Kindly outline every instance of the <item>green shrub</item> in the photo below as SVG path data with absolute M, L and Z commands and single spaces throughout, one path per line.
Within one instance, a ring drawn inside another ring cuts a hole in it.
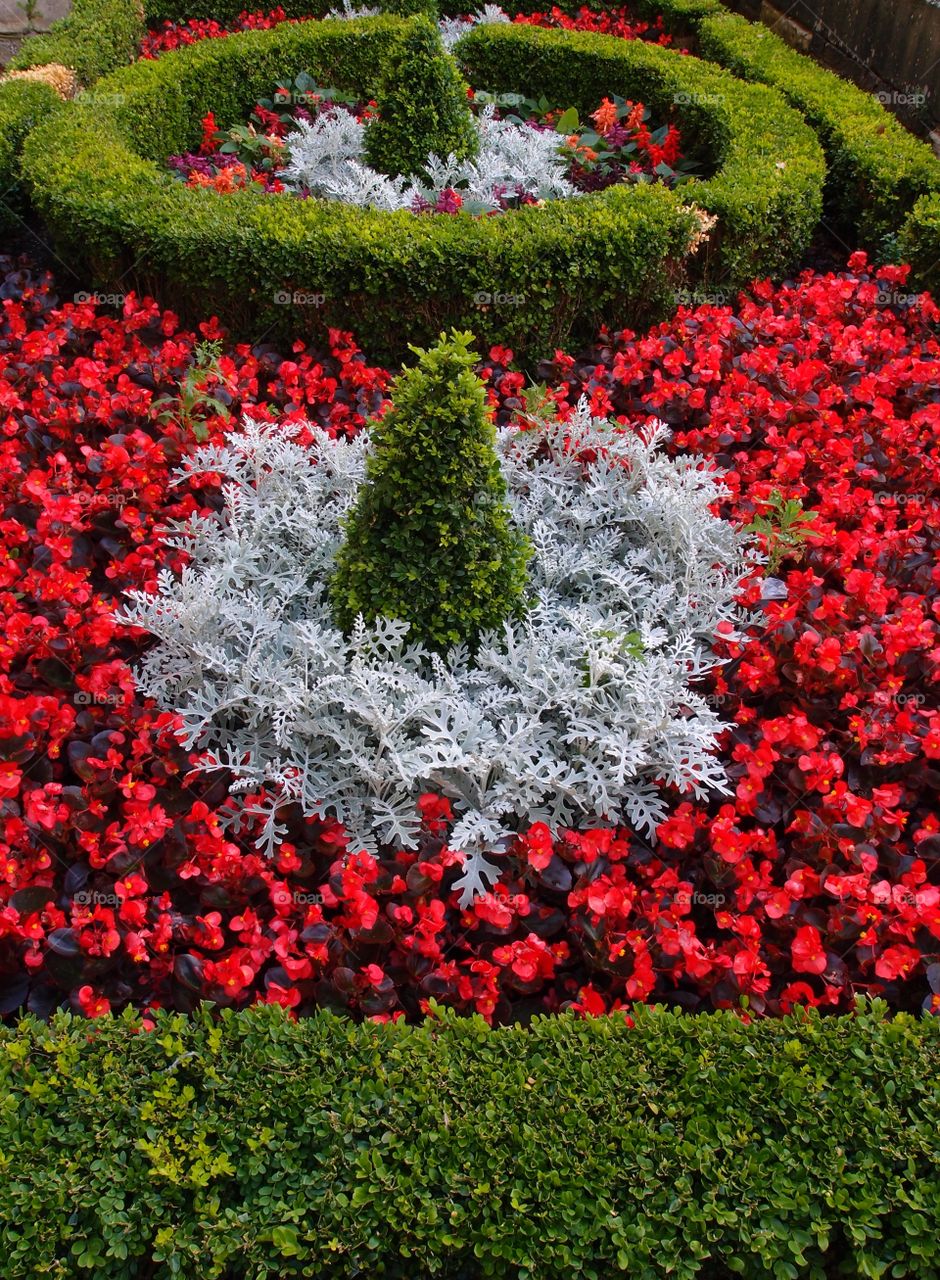
M 404 17 L 423 15 L 436 22 L 439 17 L 439 7 L 435 0 L 377 0 L 377 3 L 371 6 L 377 8 L 383 13 Z
M 654 21 L 661 16 L 665 30 L 680 36 L 687 36 L 691 30 L 695 30 L 702 19 L 711 14 L 727 12 L 725 6 L 720 0 L 634 0 L 633 8 L 638 18 Z
M 495 449 L 495 432 L 482 381 L 473 373 L 477 357 L 470 349 L 473 335 L 454 333 L 426 352 L 415 348 L 419 364 L 402 372 L 392 391 L 393 408 L 373 425 L 365 483 L 350 514 L 331 587 L 334 614 L 340 627 L 350 630 L 360 612 L 368 623 L 383 615 L 409 622 L 414 640 L 442 652 L 462 642 L 474 648 L 481 632 L 498 627 L 521 608 L 525 586 L 527 551 L 523 537 L 512 527 L 504 480 Z
M 704 16 L 697 25 L 700 52 L 742 78 L 774 85 L 801 112 L 820 137 L 828 162 L 826 197 L 827 216 L 844 235 L 858 235 L 862 242 L 873 247 L 888 232 L 896 231 L 919 196 L 940 186 L 940 163 L 928 145 L 912 136 L 888 110 L 873 96 L 797 52 L 761 24 L 724 12 Z
M 285 1280 L 289 1277 L 526 1277 L 530 1280 L 704 1278 L 893 1277 L 936 1280 L 940 1268 L 940 1024 L 873 1008 L 854 1018 L 803 1016 L 745 1024 L 733 1013 L 686 1016 L 639 1007 L 632 1029 L 620 1017 L 581 1021 L 566 1015 L 499 1030 L 448 1015 L 420 1025 L 353 1023 L 325 1014 L 292 1024 L 278 1007 L 186 1017 L 157 1012 L 155 1030 L 137 1033 L 129 1018 L 89 1022 L 60 1015 L 49 1027 L 32 1019 L 0 1034 L 0 1236 L 5 1280 L 94 1276 L 98 1280 Z
M 10 69 L 24 69 L 34 66 L 57 63 L 74 69 L 81 85 L 89 86 L 102 76 L 136 58 L 145 29 L 138 0 L 73 0 L 71 10 L 67 17 L 54 23 L 48 32 L 28 38 L 8 65 Z
M 158 27 L 165 21 L 184 22 L 190 19 L 213 19 L 224 25 L 232 24 L 246 8 L 245 0 L 144 0 L 145 21 L 148 27 Z M 322 18 L 332 9 L 342 7 L 341 0 L 279 0 L 277 7 L 282 8 L 289 19 Z M 418 14 L 434 17 L 438 14 L 437 0 L 369 0 L 369 6 L 397 16 L 412 16 Z
M 899 240 L 900 259 L 913 265 L 912 284 L 918 287 L 929 289 L 936 298 L 940 297 L 940 192 L 922 197 L 916 204 L 901 229 Z
M 60 105 L 60 101 L 50 85 L 38 82 L 15 80 L 0 84 L 0 230 L 5 231 L 18 225 L 25 203 L 20 187 L 20 153 L 24 139 L 37 122 L 55 112 Z
M 423 174 L 430 153 L 446 159 L 451 153 L 459 159 L 472 158 L 478 150 L 479 141 L 468 103 L 468 87 L 461 78 L 453 59 L 446 54 L 438 31 L 429 20 L 417 19 L 410 26 L 401 43 L 386 63 L 377 99 L 378 118 L 370 122 L 365 132 L 365 157 L 372 167 L 390 176 L 418 176 Z

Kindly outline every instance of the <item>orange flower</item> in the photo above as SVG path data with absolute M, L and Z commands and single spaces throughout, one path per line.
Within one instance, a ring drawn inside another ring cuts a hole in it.
M 606 135 L 618 122 L 618 111 L 615 103 L 605 97 L 599 107 L 592 115 L 597 131 L 602 135 Z

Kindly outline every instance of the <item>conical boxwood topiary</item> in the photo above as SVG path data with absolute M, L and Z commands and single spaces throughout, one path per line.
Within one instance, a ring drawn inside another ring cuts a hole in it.
M 454 332 L 426 352 L 414 347 L 419 364 L 402 372 L 393 388 L 393 407 L 373 426 L 365 481 L 345 525 L 345 541 L 339 551 L 330 587 L 333 612 L 338 625 L 348 631 L 360 613 L 369 621 L 383 615 L 409 622 L 414 639 L 441 653 L 461 641 L 474 648 L 482 631 L 497 627 L 522 609 L 529 549 L 525 537 L 513 527 L 506 497 L 506 487 L 495 449 L 495 431 L 486 403 L 483 384 L 473 371 L 472 334 Z
M 377 97 L 378 118 L 370 123 L 365 132 L 365 157 L 372 167 L 390 176 L 421 176 L 432 152 L 445 160 L 451 153 L 462 159 L 473 157 L 479 149 L 479 138 L 468 103 L 466 83 L 462 80 L 455 62 L 445 51 L 438 30 L 426 18 L 416 18 L 401 45 L 390 57 Z

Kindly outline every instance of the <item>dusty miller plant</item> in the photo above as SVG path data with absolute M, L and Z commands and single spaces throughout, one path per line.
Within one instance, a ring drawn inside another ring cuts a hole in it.
M 281 176 L 289 187 L 325 199 L 384 210 L 411 209 L 419 198 L 433 205 L 444 190 L 453 187 L 482 211 L 500 209 L 498 194 L 503 191 L 534 196 L 538 200 L 563 199 L 578 193 L 566 176 L 566 163 L 560 153 L 561 137 L 555 132 L 496 118 L 494 107 L 487 105 L 473 123 L 479 135 L 479 152 L 473 160 L 428 155 L 422 179 L 388 176 L 367 165 L 364 156 L 364 127 L 352 114 L 342 108 L 320 113 L 312 122 L 301 121 L 287 140 L 289 160 Z
M 215 472 L 224 477 L 224 511 L 217 517 L 193 517 L 172 538 L 191 558 L 181 577 L 164 570 L 156 594 L 135 593 L 122 617 L 158 638 L 141 663 L 142 691 L 182 716 L 187 745 L 203 750 L 201 768 L 230 770 L 236 792 L 266 792 L 262 847 L 272 853 L 280 836 L 279 808 L 297 801 L 309 815 L 334 815 L 347 826 L 354 849 L 392 843 L 414 848 L 420 835 L 415 800 L 426 790 L 450 796 L 458 816 L 449 844 L 466 854 L 459 888 L 466 903 L 492 883 L 500 870 L 487 854 L 517 828 L 541 819 L 554 828 L 625 821 L 651 836 L 664 815 L 663 782 L 700 797 L 726 789 L 722 766 L 713 751 L 720 718 L 693 686 L 716 662 L 710 645 L 721 622 L 739 623 L 734 596 L 753 556 L 747 536 L 709 510 L 722 491 L 720 475 L 695 457 L 670 458 L 660 449 L 668 434 L 660 425 L 641 436 L 592 417 L 583 403 L 569 422 L 544 421 L 502 431 L 497 442 L 513 516 L 533 546 L 525 617 L 485 636 L 472 661 L 462 648 L 438 657 L 409 642 L 406 624 L 381 618 L 344 635 L 331 616 L 326 589 L 341 536 L 340 524 L 364 476 L 368 432 L 351 441 L 332 439 L 314 427 L 312 444 L 301 443 L 293 429 L 249 420 L 220 447 L 204 447 L 187 461 L 181 475 Z

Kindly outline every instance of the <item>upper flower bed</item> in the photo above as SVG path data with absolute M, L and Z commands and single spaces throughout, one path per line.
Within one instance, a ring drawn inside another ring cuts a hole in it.
M 605 98 L 586 124 L 580 124 L 577 112 L 546 108 L 519 95 L 474 94 L 473 126 L 480 140 L 477 157 L 462 162 L 430 155 L 416 176 L 391 178 L 366 164 L 365 133 L 378 116 L 377 103 L 364 104 L 312 84 L 306 76 L 295 79 L 296 90 L 279 86 L 272 99 L 256 105 L 248 125 L 235 125 L 226 134 L 217 130 L 212 114 L 203 121 L 204 138 L 198 154 L 170 157 L 169 166 L 190 186 L 204 186 L 225 194 L 257 182 L 266 191 L 336 199 L 359 206 L 441 213 L 492 213 L 608 187 L 623 181 L 676 183 L 681 167 L 679 131 L 671 125 L 652 132 L 644 105 Z
M 379 67 L 410 28 L 395 18 L 299 23 L 207 41 L 119 71 L 30 137 L 23 162 L 35 199 L 52 228 L 61 251 L 90 264 L 101 281 L 132 273 L 184 299 L 197 297 L 243 328 L 273 326 L 287 332 L 353 323 L 370 348 L 381 350 L 434 336 L 449 322 L 473 328 L 483 299 L 502 298 L 488 313 L 488 330 L 494 339 L 525 339 L 533 355 L 571 334 L 591 332 L 602 318 L 620 320 L 667 308 L 676 284 L 700 258 L 711 274 L 737 278 L 790 263 L 806 242 L 817 218 L 823 166 L 818 146 L 799 118 L 766 89 L 742 84 L 714 68 L 644 41 L 510 24 L 477 27 L 458 46 L 464 71 L 477 84 L 573 106 L 586 118 L 606 95 L 643 100 L 663 123 L 674 118 L 716 172 L 673 192 L 659 186 L 618 187 L 539 208 L 512 209 L 499 218 L 426 218 L 236 193 L 221 201 L 211 192 L 183 189 L 160 172 L 166 157 L 198 145 L 202 119 L 210 109 L 222 124 L 240 121 L 279 79 L 306 70 L 318 80 L 373 96 Z M 706 255 L 689 255 L 709 226 L 714 242 Z M 299 294 L 307 305 L 282 305 Z

